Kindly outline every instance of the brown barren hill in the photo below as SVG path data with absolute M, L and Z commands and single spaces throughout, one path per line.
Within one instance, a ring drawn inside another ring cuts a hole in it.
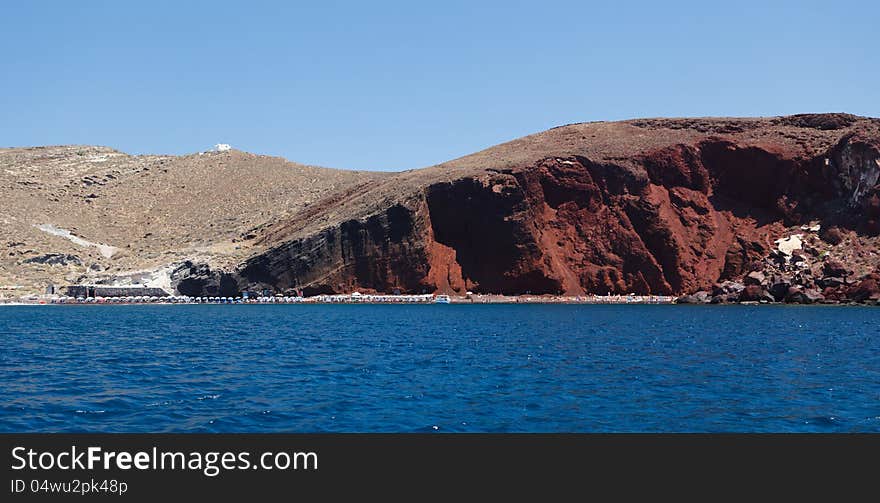
M 657 119 L 572 124 L 532 135 L 429 168 L 397 173 L 361 173 L 313 168 L 236 151 L 181 157 L 133 157 L 93 146 L 0 150 L 0 193 L 16 209 L 3 212 L 5 251 L 0 267 L 0 283 L 21 282 L 35 289 L 43 282 L 126 281 L 132 271 L 144 271 L 141 278 L 186 295 L 233 295 L 245 290 L 313 293 L 353 291 L 536 294 L 686 294 L 705 291 L 700 299 L 804 302 L 878 298 L 880 207 L 880 120 L 841 114 L 809 114 L 784 117 Z M 86 247 L 35 226 L 48 223 L 89 241 L 119 248 L 110 258 L 97 246 Z M 846 263 L 846 271 L 825 267 L 829 260 Z
M 383 173 L 346 171 L 306 166 L 277 158 L 236 151 L 206 152 L 183 156 L 131 156 L 106 147 L 64 146 L 0 149 L 0 251 L 0 285 L 23 286 L 22 291 L 42 291 L 48 282 L 58 285 L 93 283 L 145 284 L 172 289 L 168 272 L 184 261 L 196 261 L 217 269 L 231 268 L 254 254 L 253 240 L 260 227 L 294 218 L 296 213 L 315 205 L 331 194 L 351 189 L 383 177 Z M 83 241 L 107 247 L 83 245 Z

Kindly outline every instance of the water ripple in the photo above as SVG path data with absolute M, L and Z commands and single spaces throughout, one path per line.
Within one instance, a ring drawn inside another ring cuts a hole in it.
M 880 432 L 880 310 L 871 308 L 647 306 L 332 306 L 125 306 L 7 307 L 0 310 L 0 431 L 213 432 L 506 432 L 517 431 Z

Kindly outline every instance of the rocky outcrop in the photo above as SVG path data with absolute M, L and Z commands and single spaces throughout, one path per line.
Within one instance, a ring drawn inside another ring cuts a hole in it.
M 876 228 L 880 153 L 877 121 L 842 115 L 797 116 L 728 130 L 729 135 L 697 134 L 684 141 L 662 142 L 671 125 L 641 124 L 642 134 L 653 136 L 658 148 L 641 149 L 634 145 L 632 154 L 611 159 L 602 155 L 590 157 L 576 153 L 543 157 L 528 164 L 478 170 L 420 186 L 388 206 L 295 239 L 284 241 L 249 259 L 231 274 L 238 288 L 312 293 L 360 290 L 422 292 L 550 293 L 677 294 L 714 291 L 709 299 L 699 293 L 691 302 L 774 301 L 811 303 L 837 299 L 872 299 L 872 278 L 860 279 L 859 289 L 847 279 L 852 274 L 862 278 L 866 272 L 843 271 L 835 256 L 845 255 L 847 232 L 869 240 Z M 822 141 L 773 143 L 772 139 L 780 126 L 823 131 Z M 863 265 L 878 261 L 874 241 Z M 810 234 L 812 255 L 802 247 L 803 233 Z M 799 226 L 812 222 L 813 230 L 799 231 Z M 784 237 L 789 247 L 774 242 Z
M 412 291 L 435 290 L 426 280 L 429 265 L 424 233 L 428 227 L 424 220 L 426 216 L 423 208 L 412 209 L 399 205 L 394 205 L 379 213 L 362 220 L 350 219 L 308 237 L 283 243 L 247 261 L 235 276 L 241 288 L 303 293 L 307 295 L 358 290 L 368 290 L 390 292 L 395 290 Z
M 78 256 L 70 254 L 53 253 L 49 253 L 29 258 L 24 260 L 23 263 L 29 264 L 58 265 L 66 266 L 71 265 L 82 266 L 83 262 Z
M 208 264 L 186 261 L 176 266 L 170 274 L 171 283 L 174 290 L 182 295 L 191 296 L 218 296 L 231 297 L 238 296 L 240 292 L 238 283 L 233 275 L 222 271 L 212 270 Z
M 846 292 L 849 299 L 858 302 L 872 301 L 876 304 L 880 299 L 880 273 L 873 273 L 866 276 L 859 282 L 853 286 Z

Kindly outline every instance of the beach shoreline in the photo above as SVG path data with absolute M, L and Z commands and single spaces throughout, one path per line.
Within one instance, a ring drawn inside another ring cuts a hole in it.
M 434 304 L 477 305 L 503 304 L 564 305 L 746 305 L 750 306 L 771 305 L 874 306 L 880 303 L 869 299 L 865 302 L 845 301 L 827 301 L 810 303 L 770 302 L 765 300 L 755 301 L 691 302 L 684 296 L 638 295 L 522 295 L 484 294 L 451 295 L 441 294 L 364 294 L 355 292 L 350 294 L 321 295 L 305 297 L 277 295 L 271 296 L 230 297 L 146 296 L 111 297 L 75 297 L 51 295 L 30 296 L 0 298 L 0 306 L 25 306 L 46 305 L 53 306 L 76 305 L 291 305 L 296 304 L 319 305 L 426 305 Z
M 287 296 L 235 297 L 195 297 L 179 296 L 149 297 L 145 296 L 123 297 L 89 297 L 39 296 L 14 299 L 0 299 L 0 305 L 176 305 L 233 305 L 312 304 L 371 304 L 376 305 L 389 304 L 393 305 L 434 304 L 452 304 L 461 305 L 484 304 L 674 304 L 678 298 L 673 296 L 608 295 L 604 296 L 592 295 L 567 296 L 563 295 L 517 295 L 483 294 L 455 295 L 431 294 L 411 295 L 361 294 L 356 292 L 351 294 L 325 295 L 306 297 Z

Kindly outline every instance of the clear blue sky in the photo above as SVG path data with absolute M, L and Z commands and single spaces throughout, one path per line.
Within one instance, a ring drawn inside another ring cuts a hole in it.
M 3 1 L 0 19 L 0 146 L 100 143 L 132 153 L 191 153 L 221 142 L 248 151 L 282 156 L 299 162 L 343 168 L 396 170 L 428 166 L 530 133 L 565 123 L 653 116 L 756 116 L 835 111 L 880 117 L 880 1 L 714 2 L 536 2 L 350 2 L 40 1 Z

